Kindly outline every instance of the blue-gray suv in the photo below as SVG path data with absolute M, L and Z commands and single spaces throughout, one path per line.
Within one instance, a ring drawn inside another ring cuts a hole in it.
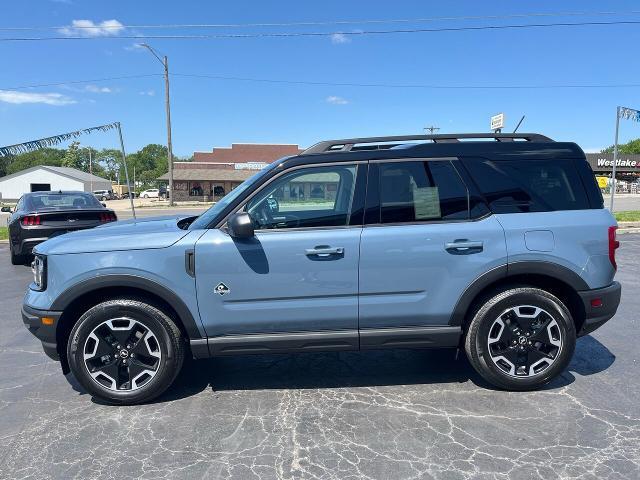
M 41 340 L 46 354 L 62 363 L 92 395 L 116 404 L 139 403 L 156 397 L 171 385 L 187 356 L 196 358 L 251 353 L 341 351 L 373 349 L 442 347 L 464 349 L 471 364 L 487 382 L 507 390 L 530 390 L 549 382 L 569 364 L 578 336 L 590 333 L 615 315 L 622 287 L 615 281 L 616 222 L 607 209 L 583 152 L 575 143 L 556 142 L 539 134 L 466 134 L 348 139 L 321 142 L 298 155 L 276 161 L 239 186 L 199 217 L 161 218 L 119 222 L 56 237 L 35 247 L 34 279 L 25 296 L 22 314 L 27 328 Z

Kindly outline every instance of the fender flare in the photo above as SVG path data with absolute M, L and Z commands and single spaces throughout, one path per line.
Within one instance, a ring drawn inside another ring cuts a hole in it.
M 126 274 L 109 274 L 94 277 L 75 284 L 67 289 L 60 295 L 56 298 L 50 310 L 63 311 L 74 301 L 80 297 L 88 293 L 105 288 L 114 287 L 130 287 L 145 291 L 164 300 L 175 310 L 185 329 L 189 339 L 199 339 L 203 338 L 195 320 L 189 309 L 180 297 L 171 290 L 160 284 L 147 278 L 139 276 Z
M 467 287 L 458 300 L 450 318 L 449 325 L 454 326 L 459 326 L 463 324 L 467 312 L 473 301 L 480 292 L 495 282 L 506 279 L 510 277 L 527 274 L 542 275 L 554 278 L 568 285 L 576 291 L 590 290 L 585 280 L 572 270 L 559 264 L 546 261 L 518 261 L 506 265 L 502 265 L 486 272 L 479 276 Z

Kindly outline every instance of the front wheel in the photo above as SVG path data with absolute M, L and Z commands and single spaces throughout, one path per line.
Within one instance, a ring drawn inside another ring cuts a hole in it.
M 94 396 L 112 404 L 135 404 L 151 400 L 165 391 L 175 379 L 182 365 L 185 352 L 185 346 L 180 330 L 168 316 L 156 307 L 137 300 L 120 299 L 106 301 L 95 306 L 82 315 L 71 332 L 67 352 L 70 368 L 81 385 Z
M 575 348 L 576 336 L 575 327 L 570 313 L 564 304 L 555 296 L 543 290 L 529 287 L 510 289 L 497 294 L 488 300 L 475 314 L 468 328 L 465 341 L 465 350 L 471 364 L 482 377 L 495 386 L 508 390 L 531 390 L 539 388 L 550 381 L 564 370 L 571 359 Z
M 146 194 L 142 196 L 144 197 L 143 198 L 147 199 L 148 198 L 150 197 Z

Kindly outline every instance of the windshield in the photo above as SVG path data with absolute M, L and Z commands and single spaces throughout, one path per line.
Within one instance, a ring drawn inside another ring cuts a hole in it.
M 102 206 L 93 195 L 79 192 L 69 193 L 52 193 L 48 192 L 39 194 L 31 195 L 27 197 L 28 206 L 30 210 L 63 209 L 103 208 Z
M 246 180 L 216 203 L 196 219 L 189 227 L 189 229 L 200 229 L 207 228 L 214 220 L 226 207 L 232 203 L 246 191 L 250 189 L 254 184 L 258 182 L 272 170 L 278 166 L 280 162 L 276 161 Z

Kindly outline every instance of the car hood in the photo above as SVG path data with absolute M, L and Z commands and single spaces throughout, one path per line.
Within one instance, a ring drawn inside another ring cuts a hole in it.
M 187 234 L 189 230 L 184 230 L 178 227 L 178 221 L 187 216 L 166 216 L 164 217 L 149 217 L 141 219 L 120 221 L 85 230 L 81 230 L 54 237 L 38 245 L 35 249 L 35 253 L 50 255 L 60 254 L 102 252 L 121 250 L 150 249 L 165 248 L 175 243 Z

